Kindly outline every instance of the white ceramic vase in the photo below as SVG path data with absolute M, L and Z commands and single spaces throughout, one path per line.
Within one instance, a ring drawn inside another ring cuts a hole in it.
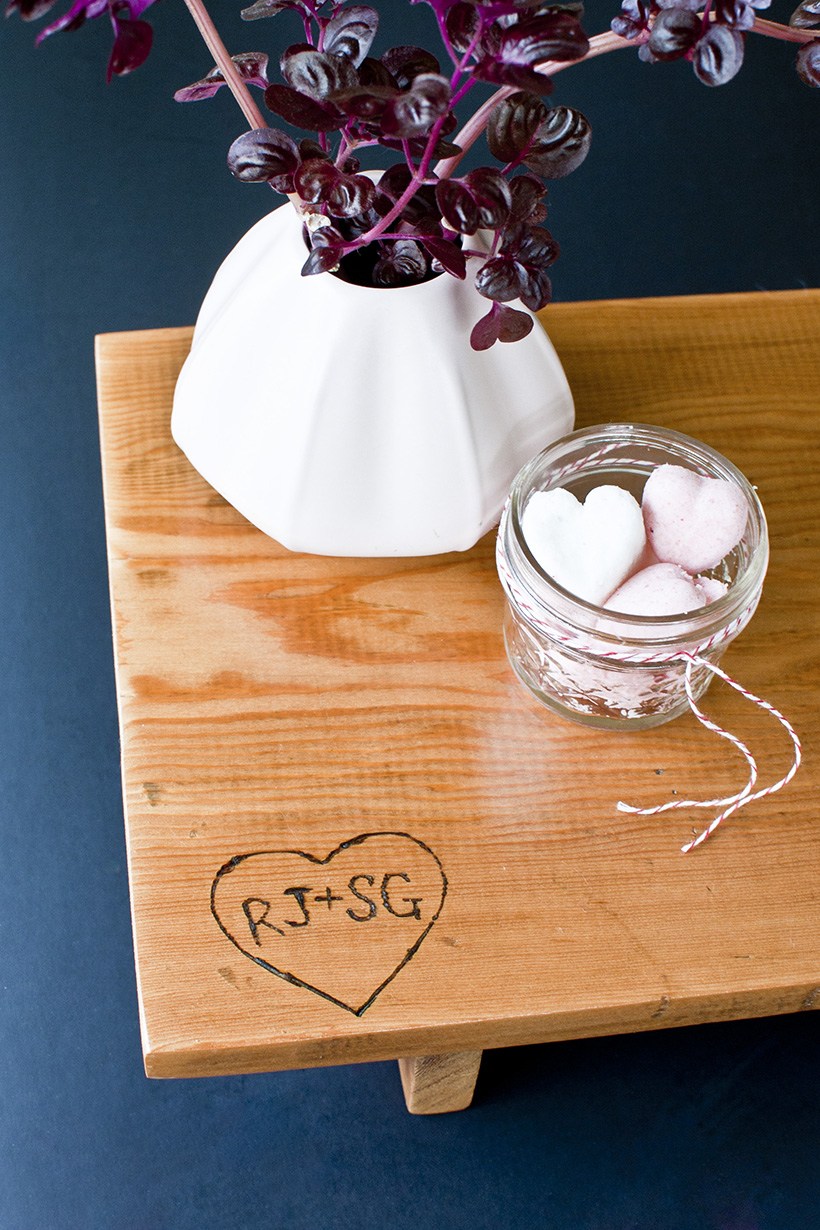
M 468 549 L 497 522 L 513 478 L 526 460 L 573 427 L 574 410 L 568 383 L 551 343 L 538 323 L 526 339 L 475 353 L 468 344 L 471 328 L 490 306 L 473 287 L 446 274 L 420 285 L 397 289 L 375 289 L 348 284 L 331 275 L 299 276 L 306 254 L 296 211 L 288 203 L 265 216 L 244 236 L 222 264 L 202 304 L 190 353 L 177 382 L 171 426 L 173 437 L 195 468 L 224 498 L 266 534 L 294 551 L 343 556 L 416 556 Z

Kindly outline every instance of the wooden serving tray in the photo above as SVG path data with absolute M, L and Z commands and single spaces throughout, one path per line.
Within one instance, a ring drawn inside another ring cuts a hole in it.
M 728 671 L 786 713 L 804 740 L 805 763 L 789 788 L 738 813 L 699 849 L 683 857 L 680 844 L 709 822 L 709 813 L 673 812 L 651 818 L 618 814 L 618 799 L 640 804 L 729 794 L 746 779 L 742 759 L 690 717 L 635 735 L 586 729 L 550 716 L 518 684 L 505 659 L 492 534 L 470 552 L 421 559 L 361 560 L 292 555 L 251 526 L 195 473 L 168 434 L 172 391 L 192 336 L 189 328 L 101 335 L 97 340 L 99 402 L 133 924 L 146 1072 L 157 1078 L 236 1073 L 403 1057 L 406 1092 L 412 1109 L 447 1109 L 468 1101 L 481 1049 L 820 1007 L 820 842 L 817 769 L 820 589 L 820 291 L 554 305 L 543 316 L 575 391 L 578 426 L 621 419 L 659 424 L 696 436 L 730 457 L 758 488 L 771 528 L 771 565 L 759 612 L 723 660 Z M 789 764 L 789 741 L 774 720 L 718 683 L 709 692 L 707 710 L 750 743 L 761 764 L 761 782 L 777 780 Z

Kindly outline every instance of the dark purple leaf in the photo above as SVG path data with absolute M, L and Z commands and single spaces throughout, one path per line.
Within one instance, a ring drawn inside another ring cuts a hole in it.
M 405 191 L 411 182 L 412 176 L 411 170 L 405 162 L 395 164 L 386 170 L 379 180 L 377 188 L 378 194 L 385 196 L 387 203 L 385 214 Z
M 310 204 L 328 204 L 330 194 L 341 177 L 341 173 L 330 160 L 321 158 L 304 161 L 294 172 L 294 187 L 303 201 Z
M 243 80 L 248 84 L 264 88 L 268 83 L 267 71 L 269 59 L 267 53 L 255 52 L 242 53 L 231 57 Z
M 479 206 L 473 194 L 463 181 L 454 179 L 443 179 L 436 186 L 436 200 L 442 216 L 450 229 L 463 234 L 473 234 L 479 227 Z
M 386 136 L 396 136 L 404 139 L 428 135 L 434 122 L 448 113 L 451 95 L 448 81 L 445 77 L 431 73 L 424 73 L 415 78 L 411 86 L 392 101 L 384 113 L 382 127 Z
M 479 351 L 488 349 L 498 341 L 509 343 L 520 340 L 531 332 L 534 324 L 533 318 L 527 314 L 494 302 L 488 313 L 477 322 L 472 331 L 470 341 L 473 349 Z
M 283 74 L 289 86 L 311 98 L 321 102 L 336 92 L 351 88 L 358 85 L 358 77 L 355 69 L 349 60 L 312 50 L 297 52 L 287 58 L 282 66 Z
M 286 65 L 289 58 L 302 52 L 312 52 L 316 50 L 311 43 L 301 42 L 296 44 L 290 45 L 281 52 L 279 62 L 280 69 L 284 74 Z
M 548 93 L 551 89 L 550 78 L 535 68 L 554 60 L 571 60 L 581 58 L 588 50 L 588 40 L 574 14 L 556 8 L 508 25 L 498 21 L 486 32 L 481 42 L 481 57 L 473 72 L 480 80 L 509 85 L 538 94 Z
M 628 39 L 634 39 L 649 28 L 650 3 L 645 3 L 641 0 L 623 0 L 620 14 L 611 21 L 611 30 L 621 37 Z
M 610 29 L 617 35 L 622 38 L 630 40 L 639 36 L 643 31 L 644 27 L 632 21 L 628 18 L 622 15 L 618 15 L 610 22 Z
M 753 27 L 755 18 L 755 11 L 751 3 L 746 0 L 716 0 L 715 11 L 717 24 L 724 25 L 739 30 L 748 30 Z
M 440 211 L 437 205 L 434 191 L 431 186 L 426 185 L 416 189 L 402 211 L 401 220 L 409 224 L 416 230 L 422 230 L 426 233 L 441 234 Z M 405 161 L 392 165 L 379 180 L 374 208 L 379 215 L 383 217 L 391 210 L 410 184 L 411 173 Z
M 330 156 L 322 147 L 319 142 L 311 138 L 304 138 L 299 141 L 298 149 L 300 160 L 304 162 L 310 159 L 316 158 L 330 161 Z
M 132 20 L 114 15 L 115 40 L 108 63 L 106 78 L 109 83 L 114 75 L 119 76 L 128 74 L 142 65 L 149 55 L 153 39 L 153 29 L 148 22 L 141 20 Z M 119 5 L 115 11 L 129 11 L 128 5 Z
M 518 298 L 532 310 L 539 310 L 551 299 L 551 284 L 546 269 L 555 260 L 559 249 L 549 232 L 540 227 L 518 226 L 507 229 L 498 254 L 487 261 L 476 274 L 476 287 L 483 296 L 504 302 Z
M 434 56 L 426 50 L 413 46 L 400 46 L 389 49 L 381 58 L 381 62 L 399 89 L 407 90 L 417 78 L 424 74 L 439 74 L 440 65 Z
M 553 91 L 553 83 L 550 77 L 527 66 L 498 62 L 491 55 L 479 61 L 474 68 L 474 76 L 478 80 L 496 85 L 511 87 L 535 94 L 547 95 Z
M 802 81 L 809 86 L 820 87 L 820 40 L 815 40 L 804 45 L 797 54 L 796 63 L 796 69 Z
M 569 61 L 581 58 L 589 51 L 589 42 L 577 18 L 570 13 L 553 10 L 546 14 L 519 21 L 501 34 L 493 57 L 500 63 L 532 68 L 547 61 Z
M 373 281 L 376 286 L 392 287 L 417 284 L 425 279 L 429 271 L 427 259 L 419 243 L 411 239 L 400 239 L 393 242 L 383 244 L 380 256 L 373 270 Z
M 523 157 L 523 162 L 537 174 L 547 179 L 562 178 L 574 171 L 583 161 L 588 153 L 591 141 L 591 132 L 589 124 L 583 114 L 572 108 L 561 106 L 550 109 L 531 139 Z
M 367 122 L 378 120 L 384 113 L 388 106 L 398 95 L 397 88 L 390 86 L 358 86 L 334 93 L 332 103 L 347 115 Z
M 549 275 L 543 270 L 533 271 L 529 278 L 526 287 L 521 294 L 521 301 L 532 311 L 540 311 L 550 303 L 552 298 L 552 284 Z
M 35 21 L 41 18 L 53 8 L 58 0 L 8 0 L 5 11 L 5 17 L 9 16 L 16 11 L 24 22 Z
M 344 246 L 346 238 L 341 229 L 340 225 L 334 225 L 330 220 L 323 216 L 313 214 L 314 223 L 321 218 L 324 224 L 304 229 L 311 247 L 323 247 L 327 246 L 339 248 Z
M 501 173 L 493 169 L 484 167 L 473 170 L 466 177 L 466 184 L 477 205 L 480 226 L 495 229 L 501 226 L 509 219 L 512 203 L 512 198 L 507 182 Z
M 513 162 L 526 148 L 538 128 L 547 118 L 547 107 L 538 95 L 527 92 L 517 92 L 499 103 L 491 113 L 487 129 L 487 140 L 491 153 L 503 163 Z
M 376 187 L 372 179 L 365 175 L 341 173 L 336 186 L 330 196 L 329 207 L 331 214 L 344 218 L 357 216 L 365 213 L 371 208 L 376 192 Z
M 554 263 L 559 254 L 558 244 L 549 231 L 542 227 L 530 225 L 519 225 L 506 228 L 500 250 L 502 254 L 515 256 L 521 263 L 533 266 L 546 266 Z
M 525 305 L 533 311 L 541 310 L 552 298 L 551 281 L 546 271 L 559 255 L 559 245 L 545 228 L 534 226 L 518 226 L 507 229 L 500 251 L 501 256 L 514 260 L 519 270 L 520 286 L 520 297 Z
M 455 143 L 440 138 L 435 145 L 432 152 L 432 158 L 436 160 L 446 159 L 460 155 L 463 152 L 462 147 Z
M 109 12 L 108 0 L 76 0 L 69 9 L 60 17 L 42 30 L 35 40 L 38 45 L 46 38 L 57 32 L 77 29 L 87 20 L 93 19 Z
M 658 60 L 667 61 L 682 57 L 688 53 L 699 39 L 702 29 L 702 21 L 697 14 L 686 9 L 676 7 L 660 12 L 654 22 L 647 45 L 653 56 Z
M 542 181 L 529 173 L 514 177 L 509 183 L 511 198 L 511 223 L 529 223 L 533 224 L 543 221 L 547 215 L 547 209 L 543 202 L 546 191 Z
M 424 246 L 430 255 L 444 271 L 462 280 L 466 277 L 466 258 L 461 248 L 457 244 L 436 236 L 419 235 L 419 240 Z
M 384 148 L 404 152 L 406 146 L 411 158 L 418 163 L 427 153 L 427 137 L 412 138 L 406 141 L 396 137 L 379 136 L 378 143 Z M 447 158 L 461 152 L 461 147 L 445 140 L 439 139 L 434 146 L 431 155 L 433 159 Z
M 517 299 L 526 287 L 526 273 L 512 257 L 495 256 L 488 260 L 477 272 L 475 281 L 476 287 L 483 296 L 498 301 L 504 302 Z
M 375 87 L 382 88 L 397 88 L 395 80 L 381 61 L 368 56 L 362 62 L 358 70 L 359 82 L 362 87 L 367 88 Z
M 458 2 L 449 9 L 446 16 L 446 26 L 447 34 L 454 49 L 462 56 L 473 43 L 480 27 L 480 20 L 475 4 L 464 2 Z
M 812 29 L 820 26 L 820 0 L 802 0 L 790 18 L 789 25 L 795 28 L 804 29 Z
M 441 216 L 436 202 L 435 191 L 432 185 L 426 185 L 416 188 L 401 212 L 401 221 L 416 230 L 422 231 L 426 234 L 436 234 L 441 232 Z
M 723 25 L 713 24 L 695 46 L 692 62 L 694 71 L 699 80 L 709 86 L 717 86 L 725 84 L 735 76 L 742 66 L 744 53 L 744 39 L 742 33 Z
M 656 64 L 662 62 L 652 52 L 646 43 L 642 43 L 638 48 L 638 58 L 646 63 Z
M 534 320 L 530 315 L 502 304 L 497 305 L 499 319 L 498 340 L 503 343 L 513 343 L 521 340 L 531 332 L 534 326 Z
M 477 351 L 489 349 L 499 338 L 499 318 L 498 305 L 494 303 L 489 311 L 476 324 L 471 332 L 470 341 L 472 348 Z
M 296 9 L 300 7 L 294 0 L 256 0 L 256 2 L 242 10 L 240 15 L 243 20 L 249 21 L 272 16 L 286 9 Z
M 134 20 L 141 16 L 150 7 L 158 0 L 115 0 L 111 6 L 115 15 L 120 15 L 124 19 L 129 19 Z
M 343 248 L 332 245 L 313 247 L 301 270 L 301 276 L 308 276 L 320 273 L 336 271 L 343 254 Z M 321 234 L 320 230 L 317 234 Z
M 376 191 L 373 181 L 365 176 L 344 174 L 329 160 L 313 159 L 300 164 L 294 175 L 294 186 L 301 199 L 310 204 L 318 204 L 326 206 L 331 214 L 342 218 L 355 216 L 367 210 L 373 202 Z
M 364 5 L 352 5 L 347 8 L 339 10 L 330 20 L 325 29 L 323 51 L 349 60 L 358 67 L 367 55 L 376 33 L 379 21 L 378 13 L 371 7 Z
M 231 57 L 245 83 L 263 88 L 267 87 L 267 75 L 268 57 L 266 53 L 242 53 Z M 175 92 L 174 99 L 179 102 L 197 101 L 213 97 L 226 82 L 220 68 L 215 67 L 202 79 Z
M 150 51 L 154 33 L 148 23 L 138 19 L 156 0 L 75 0 L 65 13 L 40 32 L 36 40 L 37 45 L 56 32 L 77 30 L 87 21 L 108 14 L 114 31 L 114 41 L 107 68 L 107 80 L 131 72 L 144 62 Z M 34 19 L 51 10 L 52 4 L 29 0 L 8 0 L 6 15 L 18 10 L 25 19 Z
M 385 130 L 386 124 L 381 124 L 381 130 L 373 134 L 378 138 L 379 144 L 387 148 L 404 151 L 405 143 L 411 156 L 417 163 L 426 152 L 429 133 L 423 134 L 405 139 L 397 135 L 388 135 Z M 443 140 L 446 136 L 457 124 L 456 116 L 450 111 L 436 119 L 436 127 L 439 134 L 439 142 L 435 149 L 442 148 Z M 406 93 L 396 97 L 406 98 Z
M 345 115 L 335 104 L 328 102 L 321 103 L 288 86 L 277 84 L 269 85 L 265 92 L 265 103 L 270 110 L 295 127 L 314 132 L 325 132 L 339 129 L 345 122 Z
M 286 134 L 271 127 L 246 131 L 232 143 L 228 155 L 228 167 L 232 174 L 242 182 L 270 182 L 276 190 L 285 193 L 292 191 L 293 183 L 293 174 L 300 162 L 298 149 L 295 142 Z

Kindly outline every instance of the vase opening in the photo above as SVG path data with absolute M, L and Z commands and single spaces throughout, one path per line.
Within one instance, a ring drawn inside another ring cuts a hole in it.
M 342 257 L 338 267 L 329 275 L 348 284 L 374 290 L 401 289 L 430 282 L 440 277 L 445 272 L 419 242 L 409 235 L 406 243 L 408 248 L 405 254 L 396 253 L 391 261 L 384 261 L 384 248 L 376 242 L 355 250 Z M 307 227 L 303 227 L 302 236 L 306 249 L 311 250 L 310 236 Z M 461 236 L 455 241 L 461 247 Z

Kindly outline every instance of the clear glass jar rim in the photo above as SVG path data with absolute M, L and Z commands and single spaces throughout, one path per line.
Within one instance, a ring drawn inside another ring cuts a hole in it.
M 757 604 L 768 561 L 768 534 L 764 510 L 751 483 L 730 460 L 703 442 L 682 433 L 644 423 L 615 423 L 579 429 L 552 443 L 522 467 L 512 485 L 509 503 L 502 527 L 504 539 L 502 546 L 509 565 L 533 602 L 545 608 L 553 618 L 586 631 L 597 640 L 611 640 L 620 645 L 632 643 L 643 648 L 702 641 Z M 608 611 L 575 595 L 553 580 L 539 565 L 522 534 L 521 517 L 527 497 L 538 488 L 532 481 L 543 469 L 597 441 L 608 451 L 622 451 L 630 446 L 671 450 L 670 462 L 687 457 L 712 470 L 736 484 L 745 493 L 755 540 L 750 561 L 726 593 L 705 607 L 672 616 L 650 616 Z M 608 627 L 600 627 L 603 616 Z

